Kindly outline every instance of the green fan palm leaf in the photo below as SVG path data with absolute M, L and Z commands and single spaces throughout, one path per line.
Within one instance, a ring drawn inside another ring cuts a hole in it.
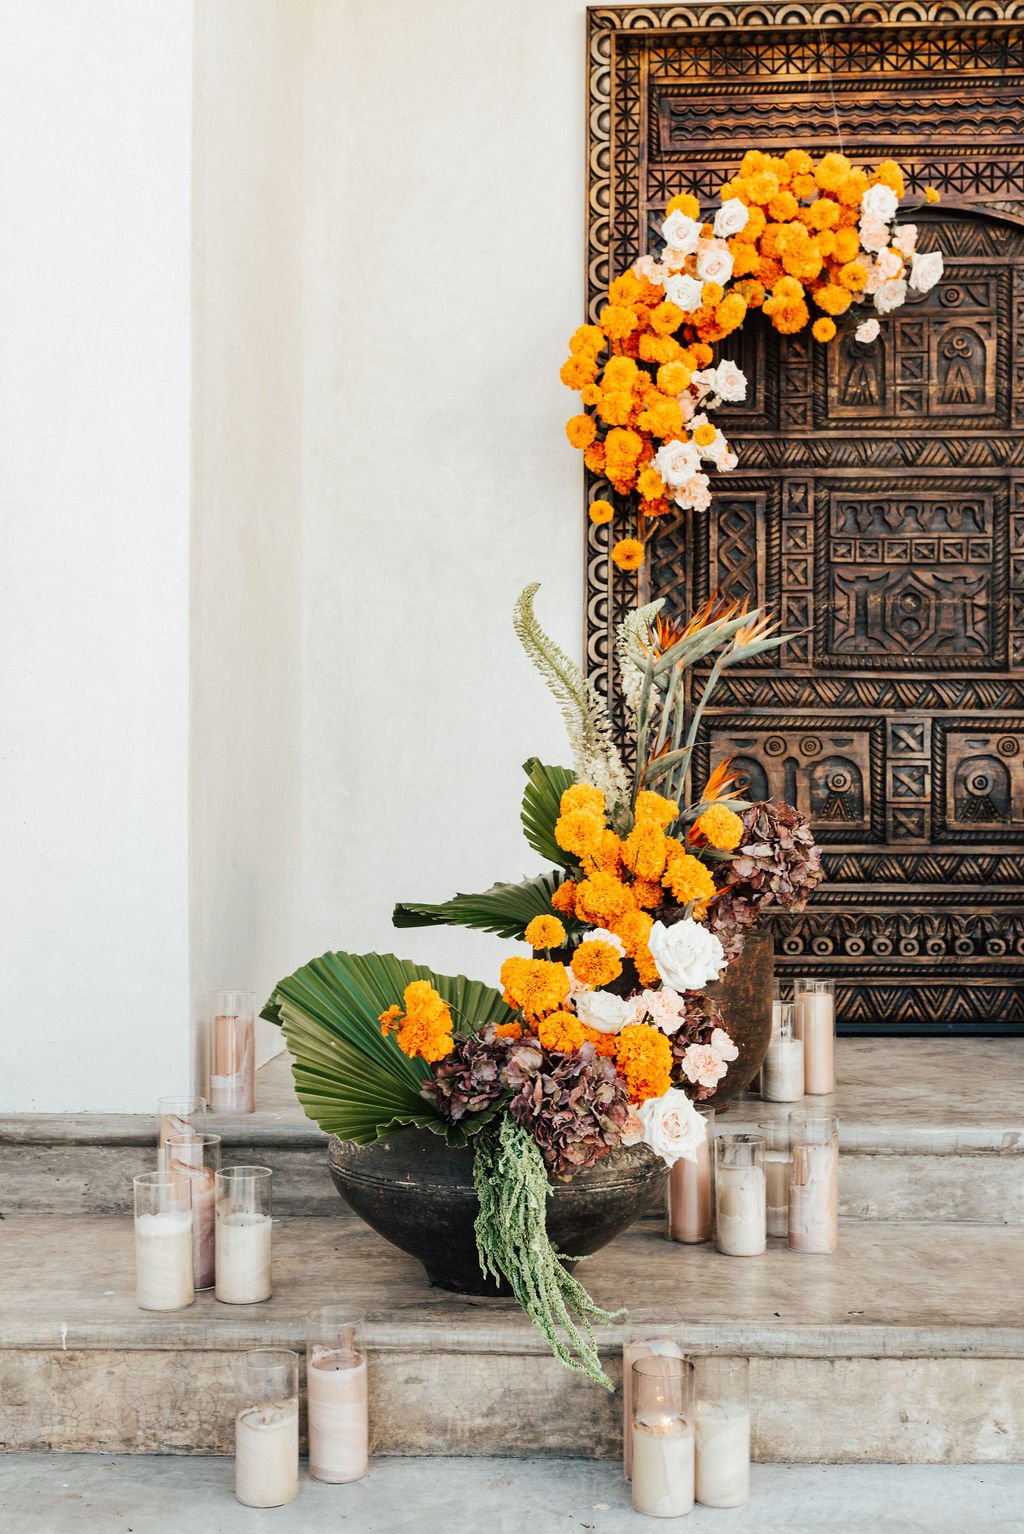
M 567 768 L 542 764 L 537 758 L 531 758 L 523 765 L 529 779 L 522 801 L 521 819 L 527 841 L 540 855 L 560 868 L 575 869 L 576 861 L 555 841 L 554 828 L 560 813 L 560 802 L 563 792 L 577 781 L 575 773 Z
M 551 896 L 562 882 L 562 871 L 557 871 L 525 879 L 518 883 L 498 883 L 477 894 L 458 893 L 448 901 L 438 904 L 399 903 L 394 909 L 393 920 L 395 927 L 404 928 L 437 925 L 458 925 L 495 934 L 503 939 L 522 940 L 527 926 L 535 916 L 552 914 Z

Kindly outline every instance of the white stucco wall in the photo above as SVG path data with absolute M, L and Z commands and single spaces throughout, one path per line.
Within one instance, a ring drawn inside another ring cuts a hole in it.
M 0 1106 L 13 1110 L 136 1108 L 164 1081 L 172 1092 L 188 1071 L 187 834 L 190 193 L 192 58 L 191 6 L 157 0 L 9 0 L 0 7 L 0 329 L 3 337 L 0 373 L 0 535 L 3 596 L 0 602 L 0 993 Z

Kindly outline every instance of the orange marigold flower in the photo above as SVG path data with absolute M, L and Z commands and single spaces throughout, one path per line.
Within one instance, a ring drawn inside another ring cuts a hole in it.
M 929 186 L 924 189 L 924 199 L 927 204 L 934 205 L 939 203 L 941 199 L 938 190 L 933 187 Z
M 839 222 L 840 210 L 834 199 L 827 197 L 815 199 L 806 211 L 811 227 L 817 230 L 832 230 L 836 228 Z
M 834 321 L 826 316 L 821 316 L 812 324 L 811 332 L 814 339 L 819 342 L 826 343 L 832 340 L 836 334 L 836 326 Z
M 706 904 L 715 894 L 715 885 L 710 871 L 700 859 L 685 851 L 669 857 L 663 878 L 663 882 L 680 906 L 695 903 L 693 914 L 698 921 L 706 908 Z
M 630 271 L 626 271 L 612 281 L 609 285 L 608 292 L 609 302 L 614 306 L 630 307 L 642 297 L 645 285 L 642 279 Z
M 603 392 L 597 383 L 585 383 L 580 391 L 582 404 L 586 406 L 595 406 L 599 404 L 603 397 Z
M 595 843 L 582 854 L 582 862 L 587 873 L 604 872 L 618 877 L 622 870 L 621 843 L 614 831 L 607 829 L 602 831 Z
M 605 334 L 599 326 L 593 325 L 584 325 L 577 328 L 570 339 L 569 346 L 570 353 L 575 356 L 582 356 L 592 354 L 596 356 L 604 347 L 606 340 Z
M 839 228 L 836 233 L 834 255 L 836 260 L 845 264 L 853 261 L 858 257 L 860 249 L 859 233 L 856 227 Z
M 559 1008 L 569 995 L 570 985 L 569 975 L 564 965 L 553 961 L 530 959 L 513 955 L 502 963 L 500 974 L 506 1004 L 528 1017 L 543 1016 Z
M 734 290 L 727 295 L 716 311 L 716 318 L 719 328 L 726 333 L 736 329 L 743 321 L 746 315 L 747 307 L 746 299 L 741 293 Z
M 613 390 L 603 392 L 598 408 L 600 416 L 609 426 L 625 426 L 629 424 L 634 405 L 632 393 L 623 390 Z
M 760 259 L 759 251 L 755 245 L 737 237 L 730 243 L 733 256 L 733 277 L 737 279 L 757 271 Z
M 564 1010 L 558 1010 L 539 1021 L 536 1027 L 536 1035 L 543 1048 L 553 1053 L 571 1053 L 577 1051 L 585 1040 L 584 1027 L 575 1014 Z
M 640 910 L 628 911 L 616 921 L 612 930 L 622 942 L 628 955 L 632 956 L 641 949 L 646 947 L 653 925 L 653 919 L 647 912 Z
M 787 221 L 796 217 L 799 209 L 798 201 L 789 189 L 781 190 L 770 200 L 767 209 L 768 214 L 773 220 L 782 221 Z
M 655 880 L 663 874 L 667 853 L 666 839 L 660 826 L 652 821 L 639 820 L 622 844 L 622 855 L 624 866 L 636 876 Z
M 621 539 L 612 547 L 611 556 L 613 563 L 621 570 L 629 572 L 637 570 L 642 564 L 644 559 L 644 544 L 636 539 Z
M 701 342 L 697 342 L 692 345 L 690 349 L 699 368 L 707 367 L 713 359 L 714 354 L 712 347 Z
M 708 446 L 715 441 L 717 434 L 717 428 L 709 423 L 697 427 L 693 434 L 693 442 L 699 446 Z
M 617 1034 L 616 1067 L 626 1084 L 630 1099 L 634 1103 L 641 1104 L 651 1098 L 662 1097 L 671 1085 L 672 1051 L 670 1040 L 661 1030 L 642 1024 L 629 1024 Z
M 742 238 L 754 242 L 758 240 L 765 230 L 767 222 L 764 212 L 758 207 L 748 207 L 748 218 L 747 223 L 742 232 Z
M 616 356 L 609 359 L 605 366 L 603 380 L 604 387 L 608 389 L 632 389 L 638 378 L 639 371 L 636 363 L 632 358 Z
M 867 280 L 867 270 L 860 261 L 852 261 L 842 266 L 837 275 L 839 284 L 854 293 L 861 291 L 865 287 Z
M 666 488 L 665 484 L 657 470 L 651 466 L 647 466 L 638 477 L 637 485 L 641 494 L 645 499 L 652 500 L 659 498 L 664 495 Z
M 677 400 L 656 395 L 637 418 L 637 426 L 661 438 L 672 437 L 681 431 L 683 422 L 681 406 Z
M 599 473 L 604 471 L 606 463 L 606 450 L 603 442 L 595 442 L 584 450 L 584 463 L 592 472 Z
M 852 301 L 852 296 L 849 290 L 838 285 L 829 283 L 815 290 L 813 296 L 815 304 L 828 314 L 833 316 L 840 315 L 848 309 Z
M 642 452 L 644 444 L 640 435 L 634 431 L 617 428 L 609 432 L 605 442 L 606 454 L 610 457 L 619 458 L 635 462 Z
M 619 954 L 611 944 L 600 939 L 582 941 L 572 954 L 571 967 L 576 980 L 583 985 L 592 988 L 606 986 L 622 974 L 622 966 Z
M 629 889 L 614 875 L 603 872 L 594 872 L 576 886 L 576 912 L 581 919 L 597 926 L 607 926 L 625 912 L 633 904 Z
M 563 850 L 578 857 L 594 846 L 605 828 L 601 817 L 586 809 L 578 809 L 561 814 L 555 823 L 554 830 L 555 840 Z
M 600 325 L 605 334 L 612 339 L 624 339 L 638 326 L 638 317 L 634 309 L 616 305 L 606 305 L 601 311 L 599 317 Z
M 661 977 L 656 964 L 647 945 L 642 945 L 631 955 L 634 966 L 641 984 L 645 986 L 655 986 L 660 983 Z
M 708 807 L 697 819 L 694 825 L 694 831 L 704 838 L 714 849 L 724 851 L 734 851 L 739 845 L 744 835 L 744 826 L 741 817 L 724 805 L 716 804 Z
M 666 363 L 680 359 L 683 349 L 674 337 L 653 334 L 648 332 L 641 336 L 639 344 L 639 354 L 642 359 L 649 362 Z
M 518 1040 L 522 1037 L 522 1027 L 517 1021 L 505 1023 L 499 1023 L 495 1025 L 495 1037 L 505 1037 Z
M 613 506 L 605 499 L 596 499 L 589 505 L 589 515 L 591 522 L 597 525 L 602 525 L 611 521 L 613 517 Z
M 750 278 L 745 278 L 736 283 L 734 292 L 743 297 L 748 309 L 757 308 L 763 304 L 766 294 L 764 286 L 760 281 Z
M 890 159 L 879 162 L 872 179 L 876 183 L 881 183 L 890 187 L 899 199 L 905 195 L 905 183 L 902 170 L 898 163 Z
M 666 209 L 666 216 L 677 211 L 681 212 L 687 217 L 697 219 L 700 209 L 698 200 L 693 194 L 685 192 L 676 195 L 668 203 Z
M 668 335 L 677 330 L 683 321 L 684 317 L 683 311 L 675 304 L 667 300 L 651 311 L 649 318 L 649 322 L 653 330 L 660 335 Z
M 815 178 L 818 186 L 827 191 L 835 191 L 846 179 L 853 168 L 848 158 L 843 154 L 835 152 L 825 154 L 815 169 Z
M 832 230 L 825 230 L 816 234 L 814 242 L 822 256 L 827 257 L 834 254 L 836 244 L 837 232 Z M 585 399 L 585 392 L 581 397 Z
M 454 1048 L 451 1012 L 441 996 L 430 983 L 424 980 L 416 980 L 406 986 L 404 992 L 405 1014 L 395 1005 L 380 1016 L 382 1032 L 386 1035 L 397 1029 L 397 1045 L 408 1057 L 420 1057 L 429 1063 L 445 1058 Z
M 585 448 L 593 442 L 596 435 L 596 426 L 591 416 L 580 414 L 570 418 L 566 425 L 566 434 L 571 444 L 577 448 Z
M 571 917 L 575 915 L 576 881 L 566 880 L 556 888 L 551 897 L 552 907 L 560 914 Z
M 802 302 L 787 306 L 771 316 L 774 328 L 783 334 L 793 334 L 798 332 L 809 322 L 809 311 L 806 304 Z
M 838 187 L 836 194 L 840 202 L 859 211 L 862 198 L 869 185 L 868 179 L 865 173 L 859 169 L 853 171 Z
M 660 880 L 649 880 L 636 878 L 631 887 L 631 894 L 637 906 L 646 910 L 655 909 L 665 902 L 665 893 Z
M 560 814 L 564 815 L 576 810 L 585 810 L 603 817 L 605 810 L 605 796 L 602 790 L 587 782 L 580 781 L 572 784 L 562 792 L 559 803 Z
M 748 183 L 751 200 L 763 207 L 768 205 L 779 191 L 779 182 L 777 176 L 769 171 L 759 171 L 749 177 Z
M 792 177 L 791 188 L 795 196 L 801 199 L 812 198 L 818 189 L 813 174 L 799 174 Z
M 557 948 L 566 941 L 566 929 L 556 916 L 540 915 L 531 920 L 525 929 L 524 938 L 533 950 Z
M 617 1035 L 604 1033 L 583 1024 L 584 1042 L 592 1044 L 597 1054 L 602 1057 L 614 1059 L 617 1051 Z
M 597 364 L 595 360 L 570 357 L 562 366 L 560 373 L 561 381 L 567 386 L 577 391 L 593 381 L 597 372 Z
M 660 365 L 657 375 L 657 387 L 666 395 L 675 396 L 683 392 L 690 384 L 692 377 L 690 370 L 680 361 Z
M 807 175 L 813 171 L 813 160 L 809 153 L 801 149 L 795 148 L 785 152 L 783 158 L 792 175 Z

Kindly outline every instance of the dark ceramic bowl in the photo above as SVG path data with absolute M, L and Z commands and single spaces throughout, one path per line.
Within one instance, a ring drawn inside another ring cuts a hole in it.
M 473 1149 L 450 1149 L 431 1131 L 409 1129 L 363 1147 L 331 1137 L 328 1148 L 330 1173 L 341 1196 L 377 1233 L 421 1262 L 432 1285 L 456 1292 L 477 1295 L 510 1293 L 481 1274 L 473 1228 L 479 1206 L 473 1182 Z M 637 1220 L 664 1191 L 668 1176 L 668 1166 L 643 1145 L 613 1151 L 587 1171 L 577 1174 L 570 1182 L 553 1184 L 547 1210 L 547 1228 L 556 1250 L 574 1258 L 594 1253 Z

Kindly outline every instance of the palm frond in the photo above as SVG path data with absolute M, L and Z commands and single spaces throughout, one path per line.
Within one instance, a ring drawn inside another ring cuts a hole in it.
M 535 916 L 552 914 L 551 896 L 562 881 L 561 872 L 550 872 L 515 883 L 496 883 L 485 891 L 475 894 L 458 893 L 448 901 L 438 904 L 401 903 L 395 906 L 392 919 L 395 927 L 404 928 L 438 925 L 457 925 L 493 933 L 505 939 L 521 940 L 528 924 Z
M 526 838 L 530 846 L 548 861 L 562 868 L 575 869 L 575 859 L 558 845 L 554 835 L 554 827 L 560 813 L 560 803 L 563 792 L 577 781 L 576 774 L 567 768 L 542 764 L 537 758 L 530 758 L 523 766 L 529 778 L 522 801 L 521 818 Z

